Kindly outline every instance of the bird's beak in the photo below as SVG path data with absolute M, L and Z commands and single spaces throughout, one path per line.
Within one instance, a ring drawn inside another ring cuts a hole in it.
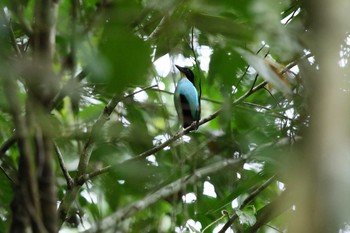
M 178 70 L 183 73 L 185 73 L 184 68 L 180 66 L 176 65 L 175 65 Z

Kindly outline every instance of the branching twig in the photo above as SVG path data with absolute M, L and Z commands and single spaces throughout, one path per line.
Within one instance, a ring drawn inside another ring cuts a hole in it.
M 283 74 L 290 70 L 290 69 L 298 64 L 298 62 L 301 62 L 299 61 L 315 56 L 311 53 L 307 53 L 309 54 L 306 54 L 292 62 L 287 65 L 286 66 L 281 72 L 281 74 Z
M 0 150 L 0 159 L 4 154 L 5 156 L 6 151 L 13 145 L 15 144 L 17 139 L 16 138 L 14 133 L 12 136 L 11 136 L 1 145 Z
M 240 207 L 241 209 L 248 205 L 251 201 L 252 201 L 275 180 L 275 174 L 260 186 L 252 192 L 250 194 L 243 202 Z M 233 223 L 238 217 L 237 212 L 230 217 L 230 218 L 222 228 L 219 232 L 220 233 L 224 233 Z
M 159 36 L 160 33 L 167 21 L 170 13 L 169 13 L 163 17 L 156 28 L 155 28 L 153 32 L 151 33 L 150 34 L 148 39 L 150 40 L 155 39 Z
M 280 196 L 276 197 L 273 201 L 268 204 L 260 209 L 257 214 L 255 224 L 248 229 L 246 229 L 246 232 L 253 233 L 276 217 L 280 215 L 284 212 L 288 210 L 293 204 L 293 198 L 291 198 L 291 194 L 288 190 L 283 192 Z
M 65 177 L 67 184 L 68 191 L 70 189 L 71 189 L 74 184 L 74 182 L 69 173 L 64 162 L 62 154 L 58 146 L 55 142 L 53 142 L 54 148 L 59 161 L 60 166 L 63 173 Z
M 76 186 L 80 185 L 80 186 L 84 184 L 85 182 L 94 178 L 111 170 L 112 166 L 108 165 L 110 166 L 107 166 L 103 168 L 102 168 L 90 173 L 78 178 L 75 184 Z
M 201 97 L 201 100 L 205 100 L 205 101 L 217 104 L 221 104 L 224 102 L 217 100 L 216 100 L 206 97 Z M 174 93 L 169 91 L 156 88 L 152 88 L 148 90 L 156 91 L 164 93 L 171 95 L 175 94 Z

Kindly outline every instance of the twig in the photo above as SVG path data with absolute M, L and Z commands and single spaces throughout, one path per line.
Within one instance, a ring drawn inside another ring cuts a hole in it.
M 281 195 L 277 197 L 272 201 L 263 207 L 257 212 L 255 224 L 246 230 L 247 233 L 253 233 L 276 217 L 280 215 L 287 210 L 293 205 L 293 199 L 291 196 L 291 192 L 287 190 L 288 191 L 284 191 Z
M 112 166 L 108 165 L 110 166 L 107 166 L 103 168 L 97 170 L 88 174 L 82 176 L 78 178 L 75 184 L 76 185 L 78 186 L 79 185 L 81 186 L 82 185 L 87 181 L 92 179 L 102 174 L 106 173 L 111 170 Z
M 222 101 L 216 100 L 206 97 L 201 97 L 201 100 L 205 100 L 205 101 L 217 104 L 221 104 L 223 103 Z M 162 90 L 157 88 L 152 88 L 148 90 L 157 91 L 171 95 L 175 94 L 174 93 L 166 90 Z
M 235 86 L 237 87 L 243 79 L 243 78 L 247 73 L 250 67 L 250 65 L 247 65 L 246 69 L 245 70 L 239 79 Z M 265 42 L 258 50 L 255 54 L 259 54 L 266 45 Z M 252 86 L 253 88 L 254 86 L 258 76 L 258 73 L 255 78 L 255 80 Z
M 71 177 L 68 171 L 64 162 L 64 160 L 61 152 L 56 142 L 53 142 L 54 148 L 58 158 L 61 169 L 65 177 L 67 184 L 68 191 L 70 189 L 71 189 L 74 184 L 74 180 Z
M 4 154 L 5 156 L 6 151 L 14 144 L 15 144 L 17 139 L 16 138 L 15 134 L 14 134 L 11 136 L 1 145 L 0 150 L 0 159 Z
M 300 60 L 302 60 L 315 56 L 311 53 L 310 53 L 303 55 L 303 56 L 296 60 L 292 62 L 287 65 L 286 66 L 281 72 L 281 74 L 283 74 L 290 70 L 293 67 L 297 65 Z
M 168 19 L 170 13 L 167 13 L 161 20 L 158 25 L 149 36 L 148 39 L 149 40 L 156 39 L 159 35 L 161 31 L 166 23 L 166 22 Z
M 252 201 L 276 179 L 275 174 L 260 186 L 252 192 L 250 194 L 243 202 L 240 207 L 240 209 L 244 208 L 246 206 Z M 233 223 L 238 217 L 237 213 L 234 214 L 234 215 L 230 217 L 230 218 L 222 228 L 219 232 L 220 233 L 224 233 Z

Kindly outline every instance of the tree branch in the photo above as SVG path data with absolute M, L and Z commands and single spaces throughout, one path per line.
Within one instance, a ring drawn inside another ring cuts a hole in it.
M 111 215 L 102 220 L 101 222 L 96 224 L 91 228 L 84 233 L 87 233 L 106 231 L 116 225 L 120 222 L 130 217 L 136 213 L 147 208 L 159 200 L 167 197 L 171 195 L 180 191 L 182 187 L 188 185 L 193 184 L 199 180 L 211 174 L 219 171 L 230 166 L 238 165 L 242 163 L 247 159 L 243 158 L 240 158 L 238 159 L 228 159 L 221 161 L 217 162 L 206 167 L 201 168 L 197 170 L 192 174 L 185 177 L 179 179 L 163 187 L 157 191 L 147 196 L 141 200 L 132 203 L 125 207 L 120 209 Z
M 257 213 L 256 220 L 255 224 L 248 229 L 246 229 L 246 233 L 253 233 L 257 231 L 260 228 L 265 225 L 269 222 L 274 218 L 280 215 L 287 210 L 293 205 L 293 201 L 294 199 L 290 197 L 291 193 L 288 190 L 283 192 L 283 193 L 268 204 L 260 209 Z
M 275 181 L 275 174 L 260 186 L 256 189 L 252 191 L 248 197 L 244 200 L 240 207 L 240 209 L 242 209 L 250 203 L 264 190 L 274 181 Z M 234 213 L 222 228 L 219 232 L 220 233 L 224 233 L 233 223 L 238 217 L 237 213 Z
M 129 98 L 140 92 L 150 89 L 157 85 L 153 85 L 144 88 L 140 90 L 136 91 L 121 98 L 118 96 L 114 96 L 109 102 L 106 106 L 101 114 L 93 126 L 89 137 L 87 141 L 84 146 L 83 150 L 80 157 L 77 174 L 74 179 L 74 185 L 71 190 L 68 190 L 61 202 L 58 209 L 59 215 L 59 226 L 65 221 L 68 211 L 72 203 L 75 199 L 81 186 L 86 181 L 91 178 L 108 171 L 111 167 L 107 167 L 98 172 L 87 174 L 86 172 L 95 140 L 98 135 L 99 131 L 102 127 L 109 119 L 109 117 L 115 108 L 117 104 L 127 98 Z
M 95 139 L 103 125 L 109 120 L 109 117 L 119 102 L 123 101 L 124 99 L 129 98 L 135 95 L 136 94 L 151 88 L 155 87 L 157 85 L 153 85 L 144 88 L 140 90 L 134 92 L 121 98 L 118 96 L 114 96 L 109 102 L 104 109 L 102 113 L 99 117 L 95 123 L 92 128 L 91 133 L 85 145 L 79 161 L 77 177 L 79 177 L 87 173 L 86 172 L 86 171 L 95 140 Z
M 53 142 L 54 148 L 59 161 L 60 166 L 63 173 L 65 177 L 67 184 L 67 189 L 71 189 L 74 184 L 74 180 L 71 177 L 67 169 L 64 161 L 63 156 L 56 142 Z

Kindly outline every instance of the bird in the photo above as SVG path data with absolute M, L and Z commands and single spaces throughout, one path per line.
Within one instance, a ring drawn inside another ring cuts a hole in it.
M 174 95 L 174 101 L 177 114 L 182 124 L 183 128 L 187 128 L 194 122 L 196 122 L 196 130 L 198 127 L 198 122 L 200 118 L 200 97 L 196 88 L 195 77 L 191 69 L 175 65 L 178 70 L 184 75 L 177 84 Z

